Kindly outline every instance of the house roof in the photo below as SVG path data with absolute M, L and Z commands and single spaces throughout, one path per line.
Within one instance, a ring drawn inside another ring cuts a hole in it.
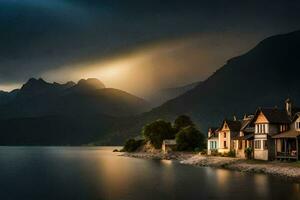
M 239 136 L 239 135 L 235 137 L 233 137 L 233 140 L 250 140 L 254 138 L 254 133 L 250 133 L 252 134 L 248 134 L 243 136 Z
M 300 116 L 300 112 L 296 112 L 298 113 L 295 113 L 292 119 L 292 122 L 295 122 Z
M 217 138 L 218 137 L 218 133 L 220 129 L 215 127 L 211 128 L 208 129 L 211 131 L 211 135 L 212 136 L 208 137 L 208 139 Z
M 240 122 L 242 121 L 239 121 L 235 120 L 237 121 L 231 120 L 229 120 L 225 119 L 222 124 L 222 128 L 224 124 L 226 121 L 226 125 L 227 124 L 229 129 L 232 131 L 240 131 L 242 123 Z
M 253 128 L 251 126 L 252 122 L 254 118 L 254 115 L 250 115 L 248 118 L 244 118 L 241 122 L 241 131 L 245 131 L 248 132 L 246 131 L 252 132 L 252 129 L 253 129 L 254 132 L 254 125 Z
M 163 143 L 166 145 L 176 145 L 176 140 L 163 140 Z
M 300 132 L 295 130 L 291 130 L 284 132 L 273 136 L 272 138 L 278 138 L 276 139 L 281 138 L 298 138 L 296 137 L 300 136 Z
M 290 118 L 287 113 L 286 110 L 275 108 L 260 108 L 256 110 L 255 121 L 260 113 L 261 111 L 265 117 L 266 117 L 270 124 L 271 123 L 280 124 L 285 123 L 289 123 L 291 122 Z

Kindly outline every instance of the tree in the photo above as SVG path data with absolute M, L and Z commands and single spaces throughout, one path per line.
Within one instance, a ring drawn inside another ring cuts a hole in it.
M 177 150 L 182 151 L 192 151 L 196 148 L 198 148 L 198 150 L 203 150 L 205 147 L 205 138 L 203 134 L 197 129 L 193 126 L 189 126 L 180 130 L 176 135 Z
M 160 149 L 162 145 L 163 140 L 168 139 L 174 139 L 175 135 L 174 129 L 173 128 L 170 122 L 167 122 L 163 120 L 157 120 L 143 127 L 142 133 L 146 139 L 146 140 L 150 141 L 150 142 L 156 149 Z
M 122 150 L 123 151 L 129 152 L 133 152 L 137 150 L 138 148 L 144 144 L 144 141 L 142 140 L 128 139 L 125 144 Z
M 189 126 L 194 126 L 194 124 L 189 116 L 185 115 L 181 115 L 177 117 L 174 122 L 174 129 L 178 132 L 182 129 Z

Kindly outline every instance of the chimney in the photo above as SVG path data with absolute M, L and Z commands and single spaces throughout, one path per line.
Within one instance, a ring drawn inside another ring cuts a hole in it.
M 212 129 L 210 127 L 208 133 L 208 138 L 212 136 L 211 135 Z
M 291 117 L 292 115 L 292 102 L 290 98 L 288 98 L 285 102 L 286 106 L 284 107 L 286 107 L 286 111 L 289 116 Z
M 234 121 L 237 121 L 236 115 L 234 115 L 233 118 Z

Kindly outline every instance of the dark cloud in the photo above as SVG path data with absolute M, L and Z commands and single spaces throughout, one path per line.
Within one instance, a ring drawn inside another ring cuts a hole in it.
M 0 0 L 0 84 L 5 84 L 22 82 L 32 76 L 38 76 L 62 67 L 75 65 L 89 61 L 101 59 L 125 53 L 130 50 L 159 41 L 169 40 L 173 38 L 183 38 L 193 35 L 204 35 L 209 38 L 209 34 L 232 33 L 239 39 L 249 39 L 248 45 L 269 35 L 297 30 L 300 26 L 300 11 L 300 4 L 296 1 L 219 1 L 215 0 L 207 1 L 152 0 L 147 1 L 127 0 L 104 0 L 100 1 L 92 0 L 24 0 L 20 1 L 14 0 Z M 245 45 L 239 48 L 244 49 Z M 215 59 L 225 59 L 221 57 Z

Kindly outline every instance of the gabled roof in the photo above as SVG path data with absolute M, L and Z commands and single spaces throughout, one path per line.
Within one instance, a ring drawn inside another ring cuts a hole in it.
M 223 128 L 225 121 L 226 123 L 227 124 L 229 129 L 232 131 L 240 131 L 242 123 L 240 122 L 242 121 L 239 121 L 235 120 L 237 121 L 231 120 L 229 120 L 225 119 L 222 124 L 220 128 L 221 129 Z
M 211 136 L 207 138 L 209 139 L 213 138 L 217 138 L 218 137 L 218 133 L 220 129 L 215 127 L 211 128 L 208 129 L 211 131 Z
M 245 131 L 247 129 L 251 129 L 252 123 L 252 122 L 254 119 L 254 115 L 252 115 L 248 116 L 249 117 L 243 119 L 241 122 L 241 131 Z
M 300 116 L 300 112 L 296 112 L 298 113 L 295 113 L 292 119 L 292 122 L 295 122 Z
M 286 110 L 275 108 L 258 108 L 255 115 L 254 121 L 255 121 L 260 113 L 261 111 L 265 117 L 266 117 L 269 122 L 269 123 L 280 124 L 290 123 L 291 121 L 290 117 L 289 116 L 286 111 Z

